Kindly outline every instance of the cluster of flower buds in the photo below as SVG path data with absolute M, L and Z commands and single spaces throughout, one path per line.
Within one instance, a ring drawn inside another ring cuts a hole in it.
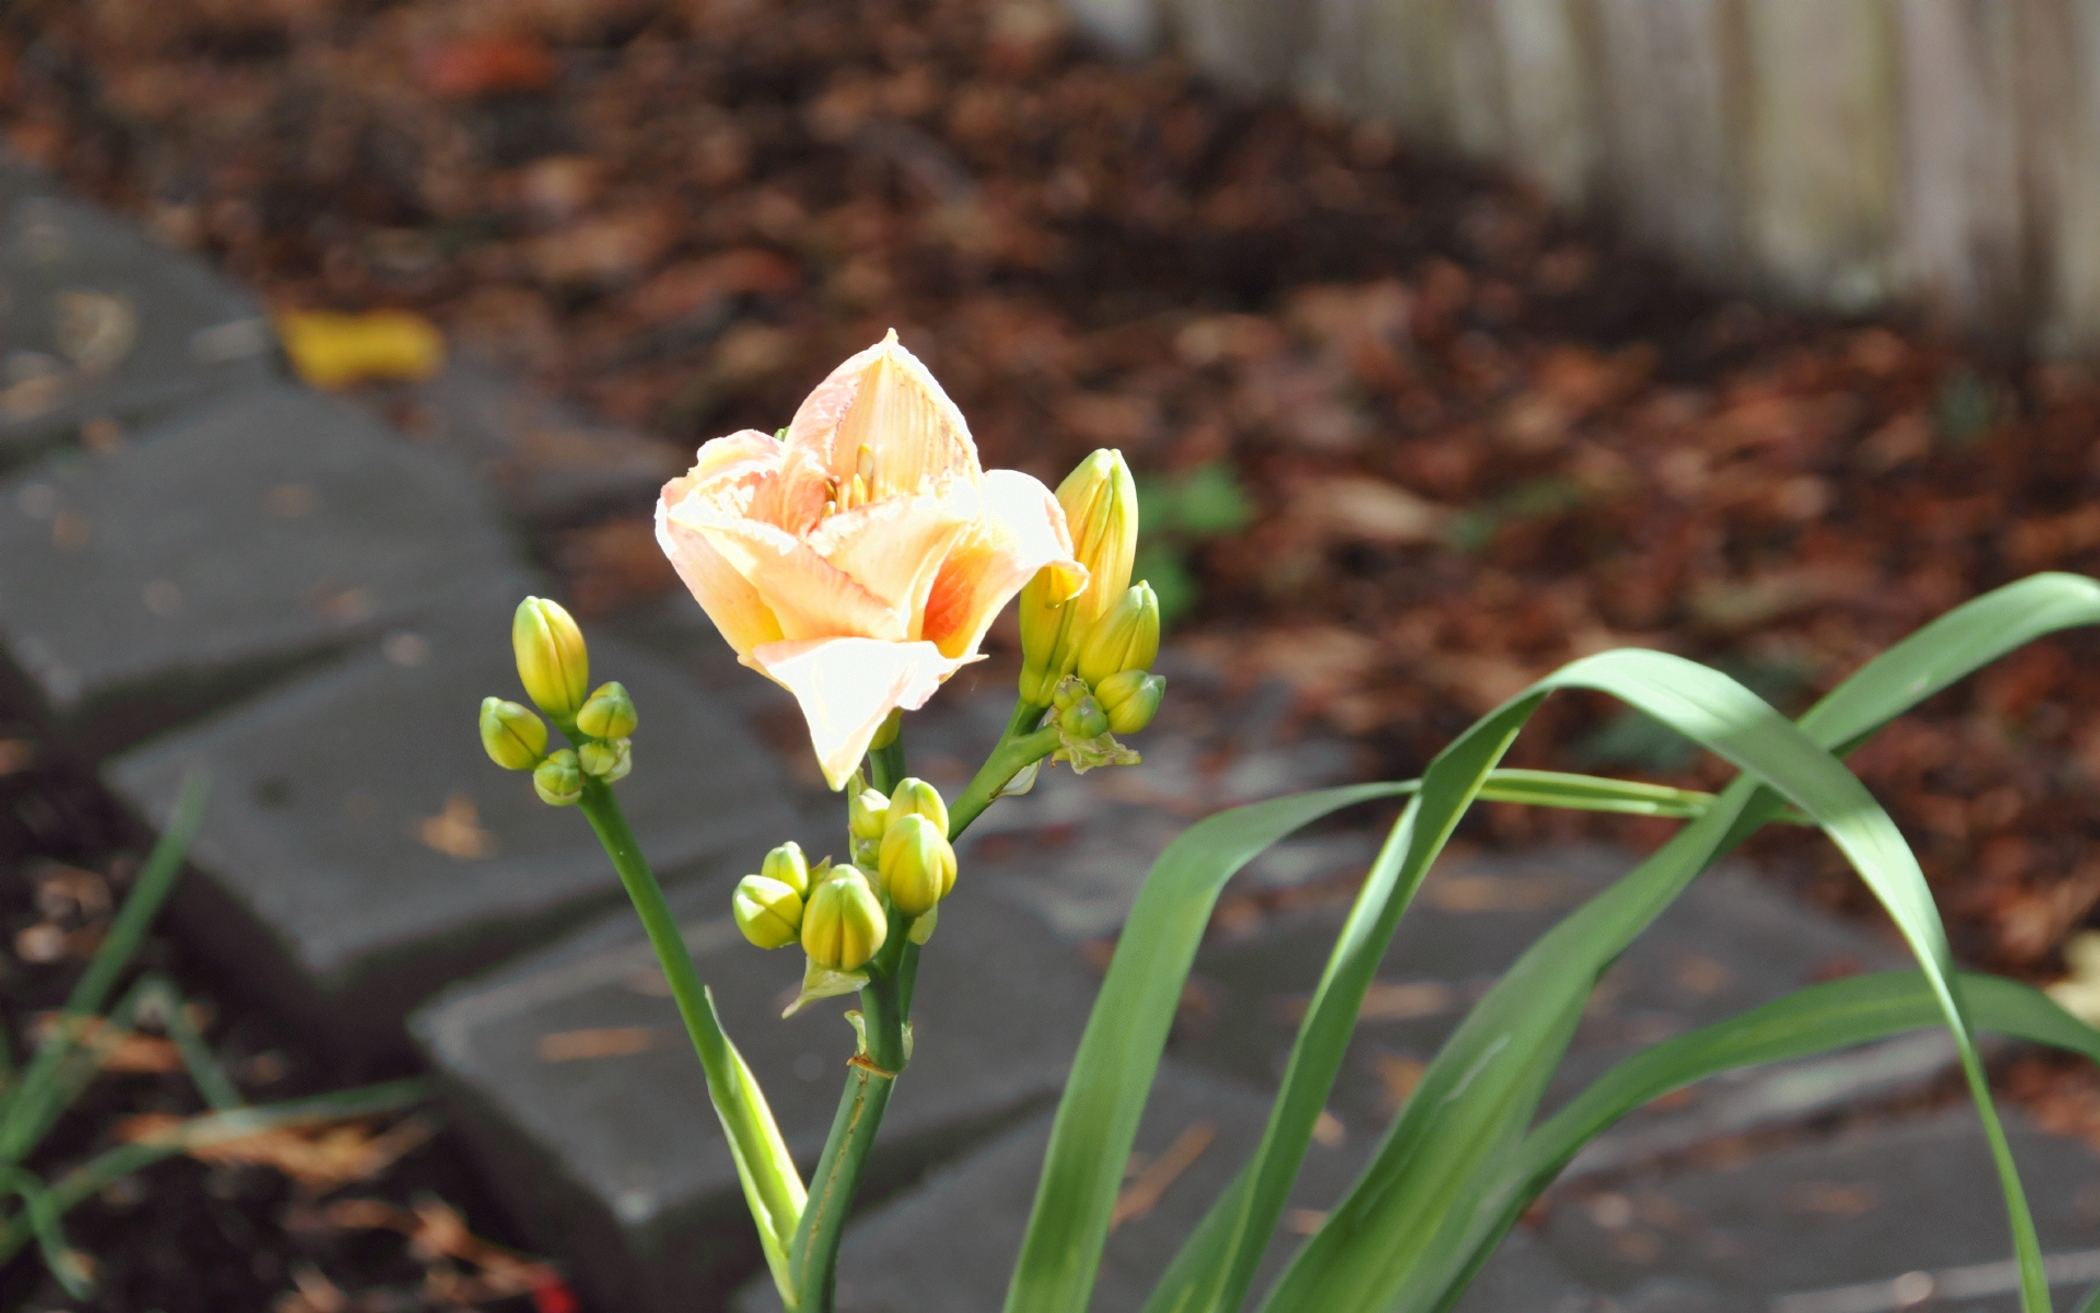
M 1056 571 L 1042 571 L 1021 590 L 1018 611 L 1024 653 L 1020 689 L 1021 701 L 1030 705 L 1048 705 L 1060 680 L 1073 673 L 1095 624 L 1127 597 L 1139 530 L 1135 483 L 1120 452 L 1101 448 L 1082 461 L 1055 491 L 1074 542 L 1074 558 L 1089 572 L 1084 590 L 1069 600 L 1060 594 L 1063 584 Z
M 799 845 L 791 841 L 770 851 L 757 874 L 744 876 L 733 893 L 734 918 L 745 937 L 759 948 L 774 949 L 798 942 L 815 965 L 830 971 L 854 971 L 864 966 L 887 940 L 887 919 L 878 895 L 862 871 L 853 865 L 833 866 L 827 861 L 812 869 Z
M 1115 741 L 1114 735 L 1135 733 L 1150 724 L 1164 695 L 1165 679 L 1150 672 L 1160 649 L 1161 620 L 1158 598 L 1147 581 L 1131 582 L 1138 526 L 1135 484 L 1120 452 L 1104 449 L 1092 453 L 1056 490 L 1075 544 L 1075 557 L 1090 573 L 1086 588 L 1076 597 L 1060 602 L 1051 593 L 1057 582 L 1046 571 L 1022 590 L 1020 608 L 1024 666 L 1019 689 L 1024 703 L 1048 707 L 1043 723 L 1057 726 L 1063 746 L 1053 755 L 1081 772 L 1102 765 L 1136 763 L 1139 756 Z
M 758 874 L 744 876 L 733 897 L 735 917 L 747 940 L 770 950 L 799 941 L 814 967 L 850 973 L 864 967 L 887 940 L 892 911 L 912 920 L 913 939 L 923 943 L 937 905 L 954 887 L 958 863 L 947 837 L 948 810 L 938 791 L 925 781 L 907 778 L 887 797 L 872 788 L 856 787 L 849 792 L 849 819 L 855 864 L 810 868 L 799 846 L 791 842 L 772 850 Z
M 589 692 L 588 652 L 579 626 L 564 608 L 550 600 L 528 596 L 518 607 L 513 624 L 513 647 L 520 678 L 530 698 L 578 747 L 548 751 L 548 729 L 538 714 L 518 703 L 490 696 L 483 701 L 480 714 L 481 741 L 492 760 L 506 769 L 531 771 L 536 792 L 548 805 L 571 806 L 580 800 L 586 776 L 613 783 L 631 771 L 631 737 L 639 721 L 631 697 L 619 682 L 608 682 Z

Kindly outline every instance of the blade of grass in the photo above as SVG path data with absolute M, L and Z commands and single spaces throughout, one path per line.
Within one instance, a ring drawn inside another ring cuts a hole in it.
M 71 1024 L 61 1025 L 55 1039 L 38 1050 L 0 1110 L 0 1165 L 19 1163 L 31 1150 L 57 1114 L 53 1107 L 54 1083 L 86 1020 L 99 1012 L 173 888 L 201 820 L 209 793 L 209 781 L 198 771 L 186 775 L 170 819 L 92 959 L 69 995 L 64 1014 Z
M 9 1166 L 0 1170 L 0 1188 L 19 1197 L 23 1203 L 22 1218 L 35 1238 L 47 1270 L 72 1299 L 87 1299 L 93 1294 L 93 1284 L 66 1240 L 60 1222 L 61 1209 L 52 1192 L 38 1176 L 19 1166 Z
M 173 889 L 190 846 L 202 820 L 210 789 L 209 780 L 197 770 L 186 774 L 169 821 L 85 971 L 69 995 L 65 1011 L 75 1016 L 90 1016 L 99 1011 Z
M 1175 839 L 1156 861 L 1138 897 L 1087 1024 L 1057 1111 L 1036 1198 L 1006 1300 L 1007 1313 L 1084 1313 L 1139 1121 L 1194 954 L 1222 886 L 1239 868 L 1284 835 L 1346 806 L 1398 795 L 1403 786 L 1372 784 L 1307 793 L 1241 807 L 1201 820 Z
M 183 1000 L 171 981 L 157 974 L 145 978 L 149 993 L 141 1001 L 141 1013 L 157 1020 L 171 1042 L 175 1045 L 188 1073 L 208 1107 L 215 1111 L 226 1111 L 244 1106 L 245 1101 L 191 1018 Z

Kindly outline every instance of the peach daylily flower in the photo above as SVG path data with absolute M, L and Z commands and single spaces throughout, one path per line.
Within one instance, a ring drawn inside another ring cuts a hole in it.
M 1050 490 L 1026 473 L 982 469 L 963 416 L 920 362 L 892 334 L 843 363 L 804 400 L 782 440 L 749 429 L 704 443 L 690 472 L 665 484 L 656 510 L 657 539 L 681 577 L 744 663 L 773 679 L 799 699 L 822 771 L 834 789 L 843 786 L 891 710 L 917 710 L 958 668 L 981 657 L 977 649 L 993 617 L 1040 569 L 1053 568 L 1063 597 L 1076 596 L 1085 585 L 1062 510 Z

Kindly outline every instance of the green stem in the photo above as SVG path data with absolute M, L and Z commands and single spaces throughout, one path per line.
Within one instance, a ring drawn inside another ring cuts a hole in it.
M 906 762 L 901 733 L 887 745 L 870 751 L 868 758 L 870 786 L 887 797 L 893 791 L 906 774 Z
M 808 1201 L 796 1228 L 789 1259 L 792 1287 L 799 1295 L 795 1313 L 833 1313 L 837 1251 L 898 1074 L 905 1068 L 904 1031 L 909 1021 L 921 946 L 909 941 L 910 922 L 901 918 L 892 923 L 890 938 L 870 966 L 870 980 L 859 996 L 869 1048 L 851 1067 L 827 1141 L 810 1183 Z M 949 809 L 951 840 L 960 836 L 1018 772 L 1048 756 L 1060 744 L 1056 728 L 1036 729 L 1045 708 L 1021 704 L 985 764 Z M 867 758 L 871 787 L 888 794 L 906 774 L 902 735 Z
M 767 1234 L 769 1246 L 784 1238 L 803 1206 L 801 1185 L 764 1097 L 720 1024 L 710 993 L 700 979 L 675 918 L 609 786 L 599 778 L 586 777 L 579 805 L 611 860 L 641 920 L 706 1075 L 709 1092 L 730 1142 L 755 1219 Z
M 802 1299 L 794 1306 L 799 1313 L 833 1313 L 837 1252 L 894 1084 L 905 1065 L 903 1034 L 908 981 L 901 964 L 908 958 L 915 968 L 918 948 L 908 942 L 908 923 L 899 923 L 870 969 L 870 982 L 859 994 L 869 1049 L 851 1062 L 844 1091 L 789 1252 L 792 1284 Z
M 1055 726 L 1033 730 L 1033 722 L 1040 718 L 1042 708 L 1022 707 L 978 772 L 949 808 L 951 841 L 958 839 L 971 823 L 986 810 L 1002 789 L 1021 771 L 1049 756 L 1059 745 L 1059 735 Z

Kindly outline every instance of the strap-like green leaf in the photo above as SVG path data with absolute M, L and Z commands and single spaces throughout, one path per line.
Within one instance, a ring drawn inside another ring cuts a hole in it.
M 1504 1093 L 1541 1084 L 1536 1073 L 1512 1068 L 1558 1062 L 1562 1046 L 1553 1040 L 1571 1000 L 1586 993 L 1597 974 L 1702 869 L 1775 812 L 1774 801 L 1747 778 L 1730 787 L 1709 812 L 1648 861 L 1535 945 L 1477 1007 L 1446 1047 L 1350 1201 L 1300 1256 L 1274 1298 L 1274 1308 L 1337 1308 L 1435 1305 L 1447 1284 L 1413 1271 L 1415 1259 L 1441 1255 L 1433 1269 L 1467 1261 L 1453 1246 L 1472 1215 L 1460 1202 L 1487 1157 L 1514 1152 L 1515 1132 L 1535 1104 L 1483 1096 L 1498 1083 Z M 1803 725 L 1822 744 L 1852 746 L 1900 711 L 1979 666 L 2047 631 L 2100 620 L 2100 586 L 2076 576 L 2044 574 L 2001 589 L 1944 617 L 1876 659 L 1810 713 Z M 1220 1203 L 1169 1276 L 1170 1282 L 1242 1256 L 1220 1257 L 1218 1215 L 1244 1207 L 1244 1185 Z M 1986 1105 L 1984 1114 L 2006 1182 L 2031 1302 L 2040 1277 L 2031 1232 L 1996 1122 Z M 1931 953 L 1936 913 L 1899 857 L 1895 880 L 1882 879 Z M 1384 1257 L 1384 1276 L 1347 1297 L 1337 1277 L 1354 1233 L 1372 1237 L 1364 1250 Z M 1852 824 L 1851 847 L 1878 861 L 1893 833 Z M 1824 812 L 1852 813 L 1862 793 L 1854 780 Z M 1707 716 L 1695 704 L 1679 730 L 1696 739 Z M 1410 1187 L 1425 1198 L 1422 1208 L 1402 1209 L 1393 1202 Z M 1493 1049 L 1528 1057 L 1493 1070 Z M 1974 1078 L 1973 1051 L 1964 1038 L 1965 1064 Z M 1372 1216 L 1381 1200 L 1387 1204 L 1382 1225 Z M 1674 717 L 1636 701 L 1668 724 Z M 1466 1087 L 1466 1098 L 1451 1100 L 1452 1086 Z M 1317 1016 L 1309 1011 L 1302 1037 L 1313 1028 Z M 1263 1154 L 1290 1147 L 1265 1143 Z
M 1398 795 L 1412 786 L 1369 784 L 1296 795 L 1219 813 L 1192 826 L 1167 847 L 1153 866 L 1126 926 L 1086 1027 L 1055 1119 L 1037 1195 L 1005 1306 L 1012 1313 L 1084 1313 L 1139 1120 L 1195 953 L 1222 885 L 1249 860 L 1290 832 L 1348 805 Z
M 1923 973 L 1905 971 L 1863 976 L 1812 986 L 1732 1018 L 1668 1040 L 1620 1061 L 1526 1138 L 1515 1159 L 1490 1191 L 1463 1248 L 1470 1257 L 1464 1273 L 1445 1290 L 1439 1309 L 1455 1304 L 1473 1274 L 1532 1202 L 1591 1140 L 1636 1108 L 1675 1090 L 1729 1070 L 1804 1057 L 1937 1024 L 1943 1019 L 1938 999 Z M 2073 1017 L 2042 992 L 2020 983 L 1984 973 L 1957 973 L 1951 983 L 1977 1030 L 2012 1036 L 2076 1052 L 2100 1062 L 2100 1031 Z

